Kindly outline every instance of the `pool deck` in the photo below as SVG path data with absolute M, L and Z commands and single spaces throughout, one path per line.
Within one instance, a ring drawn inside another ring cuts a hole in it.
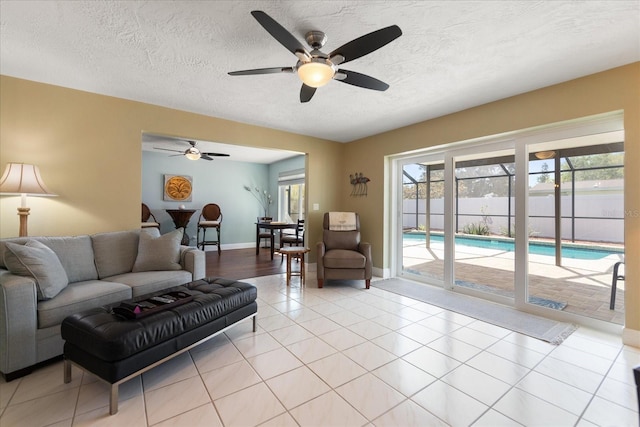
M 555 257 L 529 254 L 529 295 L 568 304 L 563 311 L 618 324 L 624 324 L 624 281 L 619 281 L 615 309 L 609 310 L 613 264 L 623 258 L 617 254 L 594 260 L 587 260 L 564 258 L 562 266 L 555 266 Z M 478 285 L 488 292 L 513 298 L 514 290 L 514 252 L 456 245 L 455 279 Z M 424 248 L 424 241 L 404 240 L 403 262 L 404 268 L 416 274 L 442 280 L 444 268 L 442 243 L 434 241 L 430 249 Z

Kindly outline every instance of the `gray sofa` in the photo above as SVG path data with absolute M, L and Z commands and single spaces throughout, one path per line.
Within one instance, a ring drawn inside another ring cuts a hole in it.
M 9 380 L 28 374 L 36 364 L 63 354 L 63 342 L 60 332 L 60 324 L 66 316 L 95 307 L 99 307 L 196 280 L 205 277 L 205 253 L 197 249 L 180 245 L 182 230 L 176 230 L 161 236 L 156 228 L 64 237 L 37 237 L 0 239 L 0 372 Z

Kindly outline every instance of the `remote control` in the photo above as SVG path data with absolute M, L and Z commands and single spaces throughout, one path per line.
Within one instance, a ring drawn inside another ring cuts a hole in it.
M 174 302 L 175 300 L 159 296 L 154 297 L 150 298 L 151 300 L 167 304 L 170 303 Z

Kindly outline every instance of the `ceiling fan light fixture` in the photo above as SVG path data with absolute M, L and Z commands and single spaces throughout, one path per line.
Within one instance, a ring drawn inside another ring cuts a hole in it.
M 535 153 L 535 157 L 541 160 L 547 160 L 555 157 L 555 151 L 550 150 L 548 151 L 543 151 L 537 152 Z
M 333 77 L 335 73 L 335 69 L 329 61 L 322 58 L 314 58 L 309 62 L 303 63 L 297 67 L 298 76 L 304 84 L 310 87 L 317 88 L 327 84 Z
M 191 147 L 185 151 L 185 157 L 189 159 L 190 160 L 197 160 L 201 158 L 201 154 L 199 150 L 193 147 Z

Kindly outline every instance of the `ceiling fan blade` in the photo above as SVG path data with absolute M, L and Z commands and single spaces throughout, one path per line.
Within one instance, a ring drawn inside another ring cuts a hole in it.
M 267 14 L 265 12 L 256 10 L 251 12 L 252 16 L 264 27 L 267 32 L 292 53 L 297 56 L 303 54 L 309 55 L 304 45 L 287 30 Z
M 384 46 L 402 35 L 402 31 L 396 24 L 364 35 L 347 43 L 331 52 L 329 56 L 332 62 L 336 65 L 348 62 L 368 54 Z
M 336 72 L 336 76 L 334 79 L 341 82 L 364 88 L 380 91 L 384 91 L 388 89 L 389 85 L 381 81 L 370 76 L 359 73 L 352 71 L 340 69 Z M 342 78 L 341 74 L 347 77 Z
M 177 150 L 162 148 L 158 147 L 154 147 L 154 149 L 160 150 L 167 151 L 177 152 L 183 154 L 184 152 L 184 150 Z
M 214 159 L 210 157 L 205 153 L 201 153 L 201 155 L 200 159 L 207 160 L 211 161 L 212 160 Z
M 300 99 L 301 103 L 304 103 L 309 102 L 314 95 L 316 90 L 316 88 L 308 86 L 305 84 L 303 84 L 300 93 Z
M 228 74 L 232 76 L 249 75 L 265 74 L 286 73 L 292 73 L 295 71 L 293 67 L 273 67 L 267 68 L 244 70 L 229 72 Z
M 231 155 L 223 153 L 205 152 L 200 153 L 203 155 L 204 155 L 216 157 L 228 157 Z

